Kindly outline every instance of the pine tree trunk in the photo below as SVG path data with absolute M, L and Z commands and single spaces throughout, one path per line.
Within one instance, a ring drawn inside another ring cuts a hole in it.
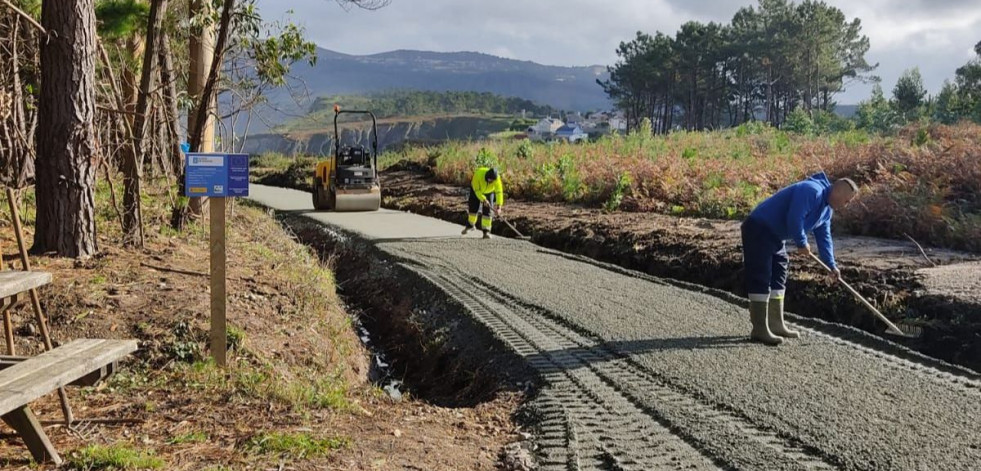
M 78 258 L 93 255 L 97 250 L 96 229 L 94 215 L 94 192 L 96 168 L 94 164 L 95 132 L 93 122 L 95 114 L 95 70 L 96 44 L 94 0 L 45 0 L 42 7 L 42 24 L 50 35 L 41 42 L 41 83 L 36 171 L 37 219 L 33 253 L 54 252 L 58 255 Z

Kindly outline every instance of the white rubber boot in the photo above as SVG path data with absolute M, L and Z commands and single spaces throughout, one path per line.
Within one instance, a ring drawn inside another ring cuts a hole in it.
M 760 342 L 766 345 L 776 346 L 781 344 L 783 340 L 779 337 L 773 335 L 769 329 L 767 320 L 768 312 L 768 303 L 764 301 L 750 301 L 750 318 L 752 325 L 751 340 Z
M 467 235 L 470 231 L 474 229 L 474 227 L 470 225 L 469 225 L 465 227 L 461 233 L 461 235 Z
M 771 297 L 768 305 L 768 316 L 767 323 L 770 330 L 775 335 L 786 338 L 799 338 L 801 334 L 797 331 L 789 330 L 784 323 L 784 298 L 781 296 L 777 298 Z
M 492 239 L 492 237 L 493 237 L 489 231 L 484 230 L 483 233 L 483 239 Z

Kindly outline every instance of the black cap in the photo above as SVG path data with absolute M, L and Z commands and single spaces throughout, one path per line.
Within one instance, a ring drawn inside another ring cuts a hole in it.
M 489 182 L 497 180 L 498 176 L 498 172 L 495 168 L 491 168 L 486 172 L 485 176 L 485 180 Z

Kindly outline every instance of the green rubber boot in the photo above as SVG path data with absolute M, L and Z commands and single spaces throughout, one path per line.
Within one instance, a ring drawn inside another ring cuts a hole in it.
M 784 299 L 781 295 L 780 297 L 771 297 L 769 301 L 768 310 L 768 326 L 771 332 L 778 336 L 786 338 L 799 338 L 801 334 L 797 331 L 789 330 L 784 323 Z
M 782 338 L 773 335 L 769 329 L 767 320 L 768 312 L 768 303 L 764 301 L 750 301 L 750 318 L 752 325 L 751 340 L 772 346 L 780 345 L 782 342 Z

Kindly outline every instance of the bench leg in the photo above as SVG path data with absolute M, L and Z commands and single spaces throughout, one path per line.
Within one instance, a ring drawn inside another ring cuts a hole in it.
M 17 432 L 24 441 L 36 462 L 41 463 L 50 462 L 60 466 L 62 460 L 48 438 L 35 415 L 26 405 L 2 416 L 2 420 Z
M 3 315 L 4 329 L 7 346 L 6 351 L 7 355 L 11 356 L 15 355 L 15 351 L 13 333 L 13 324 L 12 326 L 10 311 L 4 308 L 2 315 Z

